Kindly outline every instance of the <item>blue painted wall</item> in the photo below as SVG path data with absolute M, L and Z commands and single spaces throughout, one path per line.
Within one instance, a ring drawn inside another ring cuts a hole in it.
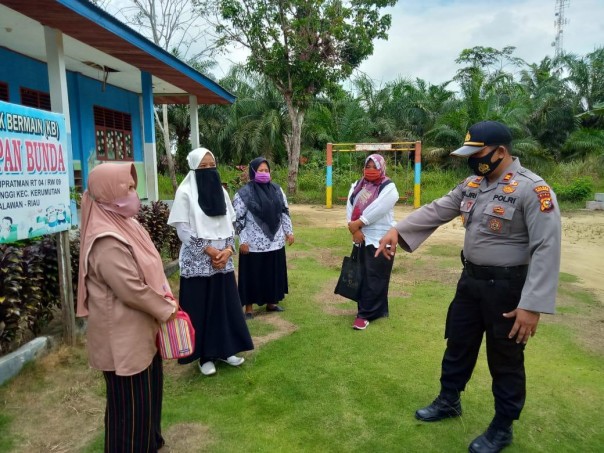
M 72 154 L 73 160 L 81 162 L 83 182 L 85 188 L 88 174 L 88 160 L 91 154 L 95 152 L 95 139 L 93 109 L 94 105 L 131 114 L 132 124 L 134 156 L 134 162 L 143 162 L 143 146 L 141 134 L 140 107 L 138 94 L 110 85 L 111 79 L 111 73 L 103 92 L 102 82 L 73 72 L 67 71 L 67 79 L 71 124 L 72 146 Z M 9 103 L 21 104 L 20 88 L 24 87 L 45 92 L 49 92 L 48 77 L 46 63 L 35 60 L 4 48 L 0 47 L 0 81 L 9 84 Z

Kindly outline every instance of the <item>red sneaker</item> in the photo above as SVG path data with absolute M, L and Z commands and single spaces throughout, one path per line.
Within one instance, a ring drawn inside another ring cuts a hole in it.
M 369 325 L 369 321 L 366 320 L 361 318 L 357 317 L 352 327 L 356 330 L 364 330 Z

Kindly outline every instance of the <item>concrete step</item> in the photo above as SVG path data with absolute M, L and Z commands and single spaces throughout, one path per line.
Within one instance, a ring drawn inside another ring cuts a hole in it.
M 38 337 L 5 356 L 0 357 L 0 385 L 17 375 L 21 370 L 25 364 L 45 354 L 49 351 L 51 344 L 51 337 Z

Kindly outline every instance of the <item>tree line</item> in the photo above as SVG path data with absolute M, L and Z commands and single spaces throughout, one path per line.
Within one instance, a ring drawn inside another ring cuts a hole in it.
M 317 96 L 309 104 L 302 131 L 301 146 L 302 156 L 308 159 L 320 159 L 328 142 L 385 142 L 422 140 L 425 165 L 443 167 L 454 165 L 456 161 L 447 158 L 449 152 L 461 144 L 469 125 L 485 119 L 498 120 L 509 125 L 515 137 L 514 152 L 529 165 L 592 158 L 596 164 L 604 164 L 604 47 L 582 56 L 567 54 L 556 60 L 546 56 L 538 63 L 528 63 L 514 56 L 514 47 L 507 47 L 501 50 L 485 47 L 476 47 L 462 51 L 456 61 L 461 66 L 451 80 L 435 85 L 418 78 L 414 80 L 399 78 L 380 86 L 363 74 L 351 80 L 351 89 L 338 88 Z M 285 102 L 276 87 L 263 75 L 235 65 L 219 83 L 238 97 L 232 106 L 209 105 L 199 107 L 201 142 L 213 151 L 220 161 L 234 165 L 245 164 L 258 155 L 263 155 L 280 165 L 287 165 L 287 139 L 291 127 Z M 178 145 L 177 159 L 180 171 L 187 171 L 185 157 L 188 150 L 188 110 L 180 106 L 174 106 L 167 109 L 174 140 Z
M 557 58 L 545 57 L 538 63 L 530 63 L 514 56 L 515 47 L 499 49 L 479 46 L 462 50 L 455 62 L 460 66 L 448 82 L 434 85 L 425 80 L 400 78 L 382 85 L 356 72 L 360 64 L 373 53 L 374 40 L 387 39 L 392 17 L 384 9 L 395 4 L 397 0 L 360 0 L 353 2 L 322 0 L 310 3 L 305 0 L 130 0 L 114 14 L 151 38 L 157 45 L 188 61 L 191 66 L 211 76 L 212 58 L 219 52 L 227 53 L 238 47 L 248 50 L 246 60 L 217 82 L 238 97 L 233 106 L 202 106 L 199 110 L 201 140 L 224 164 L 245 164 L 255 156 L 264 155 L 288 169 L 287 187 L 290 194 L 295 193 L 299 161 L 320 159 L 328 142 L 364 142 L 423 141 L 424 165 L 443 167 L 461 165 L 457 160 L 447 159 L 448 153 L 462 142 L 468 127 L 477 121 L 489 119 L 505 122 L 513 130 L 515 152 L 527 166 L 588 159 L 598 170 L 604 165 L 604 47 L 583 55 L 567 54 Z M 187 108 L 181 106 L 160 107 L 156 112 L 160 154 L 176 187 L 175 163 L 181 172 L 187 171 L 184 157 L 188 151 L 190 128 Z M 204 43 L 202 51 L 187 59 L 189 52 L 200 40 Z M 178 149 L 176 162 L 163 149 Z M 102 7 L 110 8 L 108 0 L 93 0 Z

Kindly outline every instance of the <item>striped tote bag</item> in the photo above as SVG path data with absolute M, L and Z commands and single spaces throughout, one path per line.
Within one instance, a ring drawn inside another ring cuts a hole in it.
M 160 328 L 157 335 L 157 344 L 160 354 L 163 359 L 177 359 L 189 356 L 194 353 L 195 337 L 195 331 L 187 313 L 179 309 L 174 319 L 168 321 L 160 324 Z

